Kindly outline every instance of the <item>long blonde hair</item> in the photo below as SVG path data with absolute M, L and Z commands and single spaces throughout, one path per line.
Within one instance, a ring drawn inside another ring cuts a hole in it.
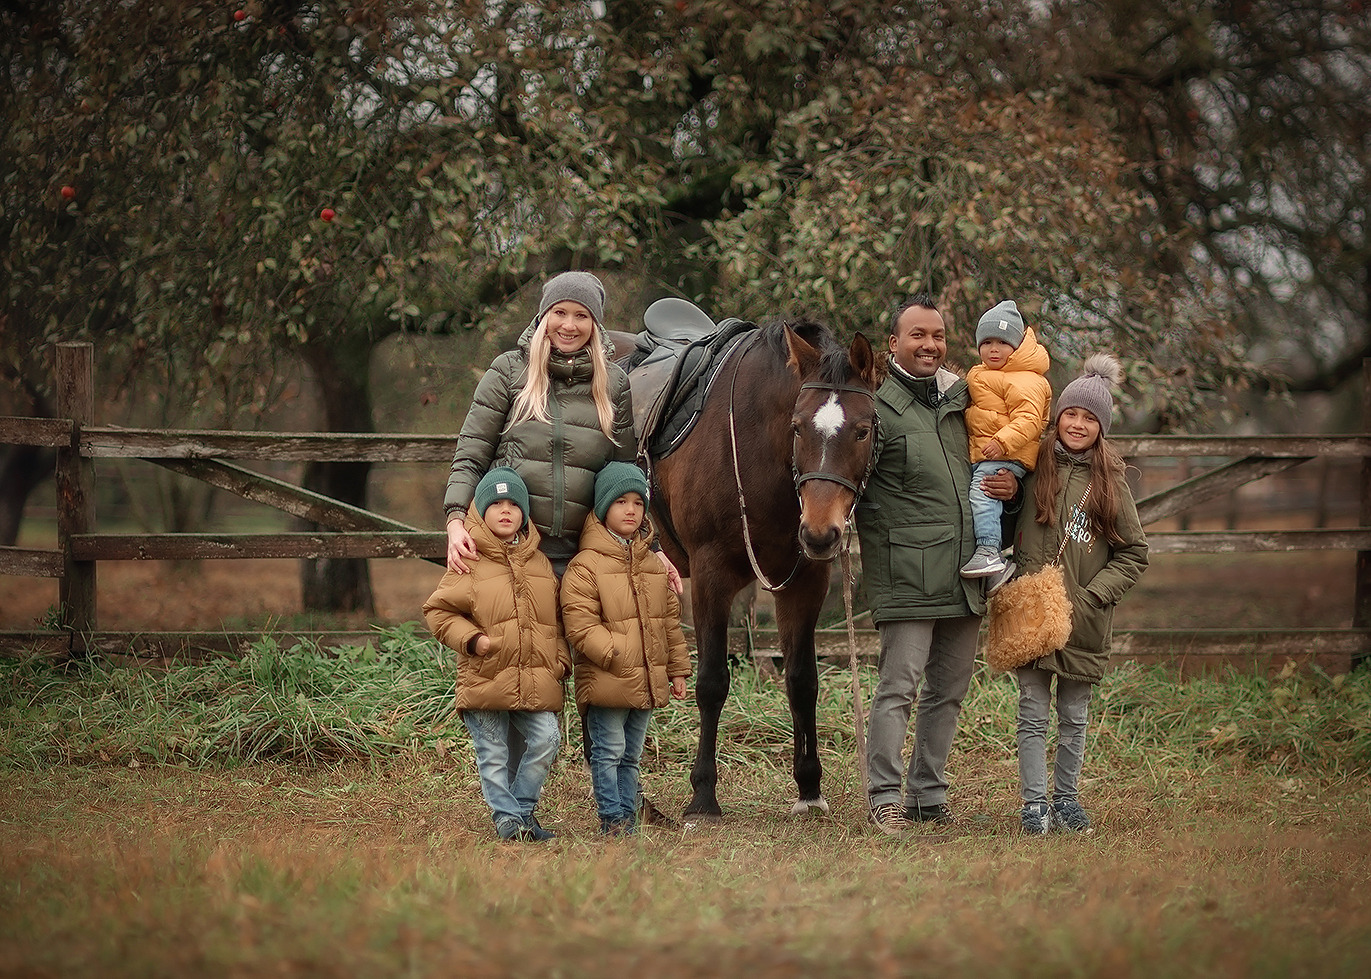
M 546 408 L 552 384 L 549 369 L 552 347 L 547 331 L 547 317 L 544 316 L 530 338 L 527 359 L 527 374 L 524 386 L 516 398 L 505 430 L 526 420 L 537 420 L 548 424 L 551 420 Z M 610 400 L 608 362 L 602 345 L 599 324 L 595 323 L 590 337 L 584 349 L 588 349 L 592 367 L 591 391 L 601 431 L 609 440 L 614 441 L 614 407 Z

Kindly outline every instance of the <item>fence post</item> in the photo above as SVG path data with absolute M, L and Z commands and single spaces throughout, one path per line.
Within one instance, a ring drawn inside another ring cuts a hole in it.
M 1357 551 L 1353 619 L 1353 626 L 1357 628 L 1371 628 L 1371 551 Z M 1371 527 L 1371 457 L 1364 457 L 1361 464 L 1360 481 L 1359 524 L 1363 527 Z M 1371 432 L 1371 358 L 1365 358 L 1363 362 L 1362 421 L 1362 432 Z M 1355 669 L 1371 664 L 1371 655 L 1363 651 L 1353 655 L 1350 668 Z
M 92 533 L 95 521 L 93 463 L 80 455 L 80 438 L 82 427 L 93 422 L 94 410 L 93 371 L 93 345 L 86 342 L 63 342 L 56 346 L 56 372 L 58 417 L 72 420 L 71 444 L 57 449 L 56 476 L 58 516 L 58 543 L 63 554 L 64 570 L 59 585 L 59 597 L 67 628 L 73 632 L 73 652 L 84 652 L 86 639 L 96 628 L 96 563 L 89 561 L 75 561 L 72 552 L 71 535 Z

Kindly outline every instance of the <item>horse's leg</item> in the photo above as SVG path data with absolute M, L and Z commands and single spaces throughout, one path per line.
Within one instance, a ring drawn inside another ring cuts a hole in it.
M 829 570 L 827 565 L 812 567 L 775 596 L 778 633 L 784 657 L 785 678 L 794 734 L 793 770 L 798 790 L 798 800 L 792 808 L 792 814 L 799 815 L 814 811 L 827 813 L 829 808 L 820 791 L 822 769 L 818 755 L 817 732 L 817 668 L 814 639 L 814 631 L 828 586 Z
M 723 580 L 725 574 L 710 574 L 706 569 L 710 566 L 695 555 L 696 575 L 692 580 L 692 611 L 697 643 L 697 669 L 695 693 L 700 722 L 700 730 L 696 757 L 691 771 L 692 797 L 683 814 L 717 817 L 723 815 L 716 796 L 717 776 L 716 755 L 719 719 L 729 691 L 730 679 L 727 657 L 727 620 L 733 597 L 738 588 Z

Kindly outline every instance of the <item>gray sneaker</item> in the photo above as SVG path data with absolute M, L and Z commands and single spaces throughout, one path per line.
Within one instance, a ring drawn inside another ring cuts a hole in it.
M 998 548 L 990 545 L 978 545 L 969 560 L 960 570 L 961 576 L 969 578 L 979 578 L 988 577 L 1002 571 L 1006 565 Z
M 1050 823 L 1049 806 L 1045 803 L 1028 803 L 1023 806 L 1021 813 L 1021 820 L 1022 830 L 1025 835 L 1036 836 L 1045 836 L 1049 833 Z
M 1018 567 L 1013 560 L 1005 562 L 1003 570 L 987 578 L 985 594 L 987 598 L 994 594 L 1013 577 Z
M 904 807 L 896 803 L 887 803 L 873 807 L 870 813 L 871 821 L 879 831 L 886 835 L 894 837 L 902 837 L 910 830 L 910 823 L 905 813 Z
M 1050 818 L 1052 831 L 1064 833 L 1076 833 L 1088 835 L 1094 832 L 1089 815 L 1077 800 L 1063 800 L 1052 804 Z

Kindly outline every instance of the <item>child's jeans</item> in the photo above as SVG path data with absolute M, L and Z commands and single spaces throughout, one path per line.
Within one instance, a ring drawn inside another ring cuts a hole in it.
M 1004 506 L 1004 502 L 987 496 L 981 487 L 981 479 L 1002 469 L 1010 471 L 1021 481 L 1026 477 L 1027 469 L 1023 464 L 1009 459 L 977 462 L 972 468 L 969 495 L 976 546 L 992 546 L 997 550 L 1001 549 L 1002 533 L 1001 522 Z
M 614 824 L 633 825 L 636 813 L 640 776 L 640 763 L 652 710 L 648 709 L 610 708 L 591 705 L 586 709 L 585 722 L 590 744 L 590 765 L 594 795 L 602 829 Z
M 497 827 L 511 819 L 523 822 L 532 814 L 560 744 L 560 732 L 557 715 L 550 711 L 507 711 L 465 709 L 460 714 L 472 738 L 483 797 L 490 808 Z M 511 775 L 509 737 L 512 729 L 523 735 L 526 747 Z
M 1019 686 L 1017 737 L 1022 799 L 1024 803 L 1047 803 L 1046 736 L 1050 712 L 1051 686 L 1054 675 L 1057 681 L 1057 739 L 1052 802 L 1078 800 L 1078 781 L 1082 768 L 1092 684 L 1059 676 L 1033 667 L 1023 667 L 1016 670 Z

